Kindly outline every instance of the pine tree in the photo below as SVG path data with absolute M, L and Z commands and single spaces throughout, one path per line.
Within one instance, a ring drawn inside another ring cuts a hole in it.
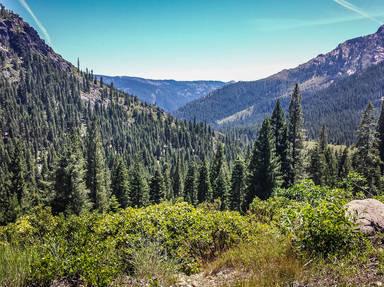
M 222 143 L 218 144 L 216 152 L 214 158 L 211 163 L 211 170 L 210 174 L 211 180 L 211 185 L 213 188 L 213 198 L 217 198 L 220 191 L 215 189 L 215 182 L 221 171 L 224 161 L 224 147 Z
M 303 177 L 303 161 L 304 139 L 304 123 L 302 110 L 301 103 L 301 97 L 298 84 L 296 84 L 294 91 L 292 95 L 289 107 L 288 130 L 289 154 L 289 159 L 290 163 L 288 175 L 288 181 L 289 185 L 295 184 L 299 180 Z
M 187 202 L 195 205 L 197 202 L 197 191 L 196 172 L 196 167 L 194 162 L 191 162 L 188 168 L 187 174 L 185 179 L 184 190 L 184 198 Z
M 235 161 L 234 166 L 232 172 L 231 180 L 230 203 L 230 207 L 232 210 L 241 211 L 242 205 L 243 205 L 243 201 L 245 189 L 245 169 L 244 160 L 240 157 Z
M 380 171 L 381 164 L 379 146 L 377 135 L 377 131 L 375 121 L 373 107 L 371 103 L 369 103 L 365 111 L 363 112 L 362 117 L 358 131 L 357 141 L 356 145 L 357 151 L 355 157 L 356 168 L 358 172 L 366 177 L 368 184 L 369 191 L 370 195 L 376 195 L 380 192 L 381 182 L 381 169 Z
M 335 173 L 334 158 L 331 150 L 328 146 L 328 141 L 325 126 L 322 126 L 320 133 L 319 140 L 316 144 L 316 147 L 311 151 L 309 171 L 310 176 L 313 181 L 316 185 L 333 185 L 334 181 L 334 171 Z
M 10 187 L 9 198 L 12 204 L 12 209 L 11 213 L 17 215 L 21 214 L 24 206 L 24 200 L 28 198 L 28 194 L 29 192 L 28 187 L 26 181 L 26 164 L 24 156 L 24 150 L 22 145 L 20 141 L 15 142 L 15 149 L 11 158 L 10 167 Z
M 288 130 L 283 109 L 282 109 L 279 98 L 278 99 L 273 110 L 271 120 L 271 126 L 274 137 L 275 146 L 276 154 L 279 160 L 280 164 L 280 170 L 283 180 L 283 186 L 288 188 L 290 180 L 288 175 L 290 174 L 290 163 L 288 153 L 289 153 Z
M 115 167 L 112 174 L 112 178 L 111 182 L 112 182 L 111 188 L 112 186 L 112 193 L 118 201 L 119 205 L 121 208 L 125 208 L 129 206 L 130 204 L 130 192 L 129 179 L 128 170 L 124 162 L 121 158 L 119 158 Z
M 87 155 L 87 186 L 90 191 L 91 200 L 93 204 L 93 209 L 97 210 L 100 212 L 105 212 L 109 210 L 110 190 L 109 173 L 108 169 L 106 165 L 106 161 L 102 144 L 99 126 L 98 122 L 94 120 L 88 130 Z
M 146 178 L 144 169 L 141 161 L 137 158 L 130 173 L 130 178 L 131 200 L 132 206 L 136 207 L 140 207 L 145 206 L 149 204 L 149 190 L 148 183 Z
M 322 151 L 320 146 L 318 144 L 311 152 L 309 171 L 310 176 L 313 181 L 316 185 L 324 185 L 326 181 L 326 160 L 323 152 Z
M 379 118 L 377 126 L 378 146 L 378 148 L 380 153 L 381 167 L 381 174 L 384 174 L 384 101 L 382 101 L 381 105 L 381 109 Z
M 165 199 L 165 188 L 163 178 L 159 166 L 157 166 L 153 175 L 150 181 L 150 194 L 149 192 L 150 198 L 150 202 L 155 204 L 159 203 Z
M 324 125 L 323 124 L 321 131 L 320 130 L 319 145 L 320 151 L 325 160 L 324 179 L 324 183 L 322 184 L 325 184 L 329 186 L 334 186 L 336 183 L 336 172 L 337 174 L 336 167 L 337 165 L 335 155 L 331 148 L 329 147 L 328 142 L 328 137 L 326 129 Z
M 173 200 L 173 193 L 171 184 L 170 169 L 168 162 L 166 162 L 163 167 L 162 171 L 164 187 L 165 199 L 168 200 Z
M 173 197 L 176 198 L 177 198 L 183 195 L 184 194 L 183 191 L 182 179 L 180 165 L 178 161 L 177 161 L 175 169 L 172 180 L 172 185 Z
M 69 167 L 68 165 L 69 178 L 70 198 L 67 209 L 71 212 L 75 214 L 79 214 L 84 211 L 88 209 L 89 205 L 89 201 L 88 196 L 89 192 L 86 188 L 85 179 L 85 163 L 82 150 L 81 149 L 81 145 L 79 137 L 75 134 L 72 138 L 72 151 L 69 157 Z
M 4 225 L 10 222 L 14 222 L 17 218 L 21 211 L 19 202 L 17 198 L 17 194 L 11 190 L 11 173 L 7 171 L 7 167 L 5 163 L 6 159 L 5 153 L 2 153 L 0 164 L 0 183 L 1 181 L 0 188 L 0 225 Z
M 244 202 L 245 208 L 246 210 L 256 196 L 263 200 L 268 199 L 271 195 L 274 189 L 280 185 L 279 165 L 277 157 L 275 153 L 275 145 L 273 141 L 273 137 L 271 128 L 270 119 L 265 119 L 259 132 L 258 138 L 255 143 L 248 169 L 247 190 Z
M 207 162 L 204 160 L 201 164 L 199 169 L 198 182 L 197 188 L 198 192 L 197 197 L 198 203 L 201 203 L 207 201 L 209 202 L 212 201 L 212 190 L 210 180 L 209 170 L 208 169 Z
M 229 183 L 227 167 L 224 165 L 223 166 L 220 170 L 220 172 L 216 179 L 214 183 L 214 190 L 216 190 L 217 197 L 215 198 L 220 200 L 221 206 L 221 210 L 225 210 L 229 209 L 230 205 L 229 198 Z
M 55 195 L 52 204 L 52 208 L 54 213 L 76 214 L 78 215 L 89 208 L 89 200 L 88 196 L 89 192 L 86 187 L 85 180 L 85 163 L 81 147 L 81 143 L 77 132 L 74 132 L 70 138 L 66 147 L 64 147 L 64 151 L 59 161 L 57 169 L 55 173 L 55 185 L 54 183 Z
M 338 165 L 338 179 L 341 180 L 345 179 L 348 175 L 352 168 L 352 165 L 351 160 L 349 154 L 349 149 L 350 148 L 346 147 L 343 152 L 339 160 Z

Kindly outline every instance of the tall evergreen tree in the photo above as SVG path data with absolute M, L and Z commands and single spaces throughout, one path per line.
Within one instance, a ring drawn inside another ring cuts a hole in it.
M 303 161 L 304 139 L 304 122 L 301 104 L 301 97 L 298 84 L 296 84 L 294 91 L 291 97 L 289 108 L 288 127 L 289 156 L 290 165 L 288 175 L 288 183 L 293 184 L 303 177 L 303 168 L 304 164 Z
M 180 165 L 178 160 L 173 174 L 172 181 L 172 185 L 173 197 L 176 198 L 177 198 L 183 195 L 184 194 L 183 189 L 182 178 Z
M 130 186 L 131 202 L 134 207 L 140 207 L 145 206 L 149 204 L 149 188 L 143 165 L 140 159 L 136 158 L 135 162 L 131 171 L 130 172 Z
M 271 128 L 270 119 L 265 119 L 259 132 L 258 138 L 255 143 L 252 155 L 249 163 L 247 183 L 247 190 L 244 202 L 246 210 L 255 197 L 258 197 L 263 200 L 268 199 L 271 195 L 274 189 L 279 186 L 280 180 L 278 159 L 275 153 L 275 146 Z
M 10 177 L 9 179 L 10 174 L 4 169 L 0 169 L 0 183 L 1 181 L 0 190 L 0 225 L 4 225 L 8 223 L 16 220 L 20 212 L 20 206 L 17 197 L 16 193 L 12 192 L 10 188 Z
M 54 186 L 55 190 L 55 196 L 52 203 L 52 208 L 55 213 L 77 214 L 78 215 L 89 208 L 89 198 L 88 196 L 89 192 L 86 187 L 85 180 L 85 163 L 83 153 L 81 147 L 81 142 L 77 132 L 74 132 L 69 140 L 68 147 L 66 147 L 59 161 L 57 169 L 55 173 L 55 182 Z
M 208 166 L 206 161 L 204 160 L 201 164 L 199 170 L 198 180 L 197 187 L 197 197 L 198 203 L 200 203 L 206 201 L 210 202 L 213 198 L 209 172 Z
M 120 207 L 125 208 L 129 206 L 130 204 L 130 192 L 129 179 L 128 170 L 124 162 L 121 158 L 118 158 L 117 162 L 114 169 L 113 170 L 111 184 L 112 189 L 112 193 L 115 197 L 119 203 Z
M 366 177 L 368 184 L 369 191 L 370 195 L 377 195 L 381 188 L 381 169 L 380 171 L 381 164 L 379 146 L 377 135 L 377 131 L 375 122 L 373 106 L 370 102 L 364 112 L 363 112 L 357 136 L 357 141 L 356 145 L 357 151 L 355 155 L 355 160 L 356 168 L 358 172 Z
M 230 205 L 229 190 L 230 189 L 229 185 L 228 170 L 226 166 L 227 165 L 223 165 L 221 169 L 219 174 L 214 183 L 214 190 L 216 190 L 217 197 L 215 198 L 220 200 L 221 206 L 220 205 L 222 211 L 223 210 L 229 209 Z
M 324 125 L 323 124 L 321 131 L 320 130 L 319 146 L 320 150 L 324 156 L 325 160 L 325 166 L 324 183 L 329 186 L 333 186 L 336 184 L 337 172 L 337 162 L 336 157 L 334 152 L 328 144 L 328 137 L 326 129 Z
M 338 179 L 341 180 L 345 179 L 348 175 L 352 168 L 352 165 L 349 153 L 349 149 L 350 148 L 346 147 L 343 152 L 338 162 Z
M 168 163 L 166 162 L 163 167 L 162 170 L 163 179 L 164 187 L 165 199 L 170 200 L 174 199 L 173 198 L 173 192 L 171 184 L 170 168 Z
M 316 185 L 324 185 L 326 182 L 326 169 L 327 169 L 325 156 L 318 143 L 317 146 L 311 151 L 310 162 L 309 170 L 309 174 L 311 178 Z
M 273 110 L 271 118 L 271 124 L 272 132 L 274 136 L 275 148 L 280 164 L 280 170 L 283 180 L 283 186 L 288 188 L 290 180 L 289 177 L 290 171 L 289 150 L 288 133 L 288 129 L 285 118 L 284 112 L 281 106 L 279 98 L 278 99 Z
M 104 212 L 108 211 L 109 207 L 110 193 L 110 187 L 109 172 L 107 166 L 103 147 L 101 137 L 99 125 L 98 121 L 93 120 L 91 126 L 88 127 L 87 156 L 87 186 L 90 191 L 91 200 L 93 204 L 93 209 L 97 210 L 100 212 Z
M 192 204 L 196 204 L 197 202 L 197 191 L 196 172 L 196 167 L 194 162 L 190 162 L 185 180 L 184 189 L 184 199 L 188 202 Z
M 315 184 L 320 185 L 327 185 L 332 186 L 335 184 L 336 176 L 336 166 L 335 157 L 331 149 L 328 145 L 327 135 L 325 126 L 322 126 L 320 132 L 319 141 L 316 143 L 316 147 L 311 151 L 311 156 L 309 169 L 309 173 L 311 178 Z
M 165 188 L 162 174 L 159 166 L 157 166 L 153 175 L 150 181 L 150 194 L 149 192 L 150 198 L 150 202 L 153 203 L 157 204 L 164 200 L 165 198 Z
M 13 209 L 12 213 L 17 214 L 21 214 L 22 210 L 27 208 L 28 203 L 24 201 L 28 200 L 28 192 L 29 194 L 28 186 L 26 180 L 26 164 L 24 154 L 25 154 L 23 146 L 21 142 L 18 139 L 15 144 L 15 148 L 10 162 L 10 199 L 13 203 L 12 202 Z
M 379 118 L 377 126 L 378 146 L 379 151 L 380 155 L 381 165 L 381 173 L 384 174 L 384 101 L 382 101 L 381 105 L 381 109 Z
M 211 163 L 211 173 L 210 171 L 211 183 L 212 187 L 214 188 L 215 182 L 221 171 L 224 161 L 224 148 L 223 144 L 219 143 L 217 146 L 217 149 L 213 159 Z M 214 189 L 213 192 L 213 196 L 215 199 L 218 195 L 219 191 L 218 191 Z
M 230 201 L 230 207 L 232 210 L 241 211 L 244 196 L 245 188 L 245 167 L 243 159 L 239 157 L 235 162 L 234 165 L 232 172 L 231 180 Z

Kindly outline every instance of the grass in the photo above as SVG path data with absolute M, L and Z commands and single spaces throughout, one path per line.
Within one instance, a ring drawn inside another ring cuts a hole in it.
M 24 250 L 8 245 L 0 245 L 0 286 L 4 286 L 21 287 L 27 285 L 27 281 L 31 273 L 31 263 L 34 257 L 33 252 L 29 250 Z
M 267 234 L 259 236 L 251 242 L 243 243 L 229 250 L 223 254 L 216 260 L 209 265 L 206 270 L 207 273 L 214 274 L 226 269 L 238 270 L 249 274 L 248 279 L 238 283 L 236 286 L 252 287 L 265 286 L 286 286 L 291 283 L 300 279 L 303 273 L 303 266 L 300 260 L 296 257 L 288 240 L 276 235 Z
M 176 278 L 175 275 L 177 272 L 177 262 L 169 257 L 167 255 L 158 243 L 147 243 L 142 247 L 136 250 L 133 255 L 131 262 L 134 271 L 134 275 L 137 280 L 143 280 L 149 282 L 155 286 L 170 286 L 175 283 Z

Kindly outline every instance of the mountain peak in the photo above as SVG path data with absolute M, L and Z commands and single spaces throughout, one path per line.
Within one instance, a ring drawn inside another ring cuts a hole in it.
M 8 59 L 10 62 L 23 62 L 25 58 L 27 58 L 33 55 L 38 55 L 44 58 L 48 58 L 59 67 L 62 69 L 69 70 L 71 69 L 71 64 L 63 59 L 60 55 L 56 54 L 50 46 L 45 43 L 45 41 L 40 38 L 36 30 L 27 23 L 18 15 L 9 10 L 5 9 L 4 7 L 0 7 L 0 53 L 4 59 Z M 0 73 L 10 76 L 7 78 L 12 78 L 12 71 L 10 71 L 9 65 L 3 65 L 0 69 Z
M 381 26 L 380 26 L 376 33 L 376 34 L 380 34 L 384 35 L 384 25 L 383 25 Z
M 178 110 L 176 114 L 182 118 L 191 119 L 196 118 L 201 121 L 205 121 L 215 125 L 239 125 L 254 124 L 264 118 L 266 112 L 270 112 L 267 107 L 272 107 L 276 98 L 288 96 L 292 91 L 294 84 L 299 83 L 304 95 L 316 93 L 329 87 L 334 83 L 353 75 L 357 76 L 364 73 L 369 68 L 384 62 L 384 26 L 381 26 L 376 33 L 347 40 L 328 53 L 321 54 L 295 68 L 283 70 L 276 74 L 264 79 L 252 82 L 229 84 L 214 92 L 209 96 L 190 103 Z M 209 113 L 205 107 L 210 107 Z

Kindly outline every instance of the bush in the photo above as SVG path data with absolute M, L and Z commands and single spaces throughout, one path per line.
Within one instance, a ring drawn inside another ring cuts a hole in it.
M 289 219 L 295 242 L 300 249 L 311 254 L 319 255 L 325 257 L 338 254 L 343 255 L 353 252 L 358 252 L 364 249 L 366 243 L 363 235 L 359 232 L 354 224 L 347 216 L 343 205 L 339 201 L 331 202 L 322 200 L 314 207 L 307 203 L 298 213 L 296 218 Z
M 296 203 L 285 197 L 279 196 L 273 196 L 266 200 L 262 200 L 256 197 L 252 202 L 249 208 L 248 214 L 254 219 L 259 222 L 264 223 L 270 224 L 271 223 L 278 224 L 282 215 L 285 214 L 285 208 Z
M 303 180 L 295 185 L 287 189 L 277 189 L 274 195 L 286 198 L 293 201 L 302 202 L 308 203 L 312 205 L 316 205 L 319 201 L 324 200 L 334 201 L 335 200 L 342 200 L 346 201 L 353 198 L 352 193 L 348 190 L 343 189 L 339 188 L 332 188 L 324 186 L 315 185 L 312 180 Z
M 181 270 L 190 273 L 198 271 L 202 263 L 210 260 L 229 248 L 251 237 L 257 230 L 254 223 L 236 212 L 223 212 L 196 208 L 185 203 L 178 203 L 174 205 L 165 203 L 138 209 L 130 208 L 111 214 L 95 214 L 91 213 L 78 216 L 63 217 L 51 215 L 49 210 L 39 209 L 33 214 L 18 219 L 16 223 L 0 228 L 0 242 L 12 243 L 21 250 L 36 250 L 37 255 L 31 264 L 32 273 L 30 278 L 35 283 L 48 284 L 55 279 L 64 278 L 80 280 L 89 285 L 96 286 L 107 286 L 117 277 L 124 273 L 134 274 L 138 266 L 133 259 L 138 253 L 143 251 L 143 242 L 157 242 L 162 248 L 162 252 L 172 258 L 178 263 Z
M 250 207 L 250 214 L 257 220 L 263 222 L 272 223 L 279 228 L 282 233 L 292 237 L 296 246 L 300 250 L 310 254 L 318 255 L 325 257 L 336 254 L 344 254 L 351 252 L 357 251 L 366 244 L 363 235 L 359 233 L 356 227 L 347 216 L 345 210 L 344 206 L 352 197 L 352 192 L 349 190 L 317 186 L 311 180 L 305 180 L 287 189 L 278 189 L 275 193 L 275 195 L 266 201 L 254 200 Z

